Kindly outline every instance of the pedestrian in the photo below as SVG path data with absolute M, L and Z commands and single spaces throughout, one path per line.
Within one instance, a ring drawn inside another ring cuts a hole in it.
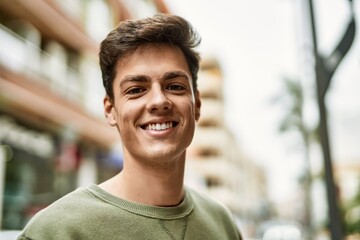
M 110 126 L 116 127 L 122 141 L 124 165 L 121 172 L 103 183 L 79 188 L 60 199 L 34 216 L 27 225 L 18 239 L 48 240 L 81 239 L 148 239 L 235 240 L 242 238 L 229 210 L 221 204 L 204 195 L 184 185 L 184 175 L 186 151 L 193 138 L 196 122 L 199 118 L 201 104 L 196 82 L 199 68 L 200 55 L 194 50 L 200 43 L 200 38 L 189 22 L 179 16 L 167 14 L 157 14 L 152 17 L 142 19 L 122 21 L 102 42 L 99 55 L 103 81 L 106 93 L 103 103 L 106 120 Z

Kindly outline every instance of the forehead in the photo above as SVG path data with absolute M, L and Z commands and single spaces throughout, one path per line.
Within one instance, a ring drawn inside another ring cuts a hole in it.
M 117 77 L 128 74 L 137 74 L 156 75 L 166 71 L 184 71 L 190 75 L 188 64 L 184 54 L 179 47 L 173 45 L 165 44 L 152 44 L 151 43 L 142 45 L 132 52 L 127 54 L 119 59 L 116 67 Z

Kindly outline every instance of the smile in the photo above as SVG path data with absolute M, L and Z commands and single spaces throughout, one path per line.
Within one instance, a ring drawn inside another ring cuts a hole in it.
M 177 122 L 176 122 L 168 121 L 170 122 L 160 123 L 154 123 L 148 124 L 142 127 L 143 129 L 148 130 L 154 130 L 159 131 L 168 129 L 173 127 L 177 125 Z

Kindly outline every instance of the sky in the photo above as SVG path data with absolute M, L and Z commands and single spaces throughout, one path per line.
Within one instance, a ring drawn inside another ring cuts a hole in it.
M 279 134 L 278 127 L 287 109 L 283 105 L 274 103 L 273 99 L 284 94 L 283 78 L 299 79 L 306 90 L 305 93 L 308 99 L 305 108 L 305 115 L 308 126 L 315 126 L 317 122 L 317 109 L 314 100 L 314 79 L 311 78 L 312 74 L 309 36 L 307 9 L 302 0 L 224 0 L 220 1 L 188 0 L 164 0 L 171 12 L 185 17 L 197 30 L 203 39 L 199 50 L 203 57 L 214 56 L 219 59 L 224 75 L 225 117 L 227 126 L 235 134 L 240 150 L 252 160 L 265 169 L 268 177 L 269 197 L 275 201 L 286 201 L 293 197 L 304 162 L 302 152 L 298 150 L 299 139 L 297 134 Z M 360 141 L 360 126 L 355 123 L 360 121 L 360 98 L 358 93 L 360 89 L 359 56 L 359 42 L 356 37 L 356 42 L 334 76 L 332 86 L 337 90 L 329 90 L 327 102 L 333 107 L 329 110 L 331 117 L 331 134 L 337 147 L 334 152 L 335 158 L 359 159 L 360 153 L 356 146 Z M 314 0 L 317 25 L 319 50 L 325 55 L 329 54 L 343 32 L 349 19 L 348 0 Z M 321 158 L 315 149 L 313 154 L 317 160 Z M 315 168 L 321 167 L 319 160 L 315 164 Z M 355 1 L 355 9 L 359 9 L 357 1 Z

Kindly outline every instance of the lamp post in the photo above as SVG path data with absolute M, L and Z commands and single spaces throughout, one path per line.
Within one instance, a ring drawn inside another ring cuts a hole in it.
M 318 52 L 317 43 L 315 20 L 314 15 L 313 2 L 312 0 L 308 0 L 310 16 L 311 20 L 311 27 L 313 46 L 313 50 L 315 61 L 315 72 L 317 88 L 317 97 L 319 113 L 319 134 L 322 150 L 324 160 L 325 176 L 325 180 L 326 184 L 328 205 L 330 229 L 332 240 L 340 240 L 343 238 L 342 233 L 342 222 L 340 216 L 337 200 L 336 189 L 334 182 L 333 176 L 331 156 L 329 141 L 327 122 L 327 114 L 325 102 L 325 98 L 326 92 L 330 82 L 331 77 L 326 71 L 324 67 L 324 63 L 321 57 Z

